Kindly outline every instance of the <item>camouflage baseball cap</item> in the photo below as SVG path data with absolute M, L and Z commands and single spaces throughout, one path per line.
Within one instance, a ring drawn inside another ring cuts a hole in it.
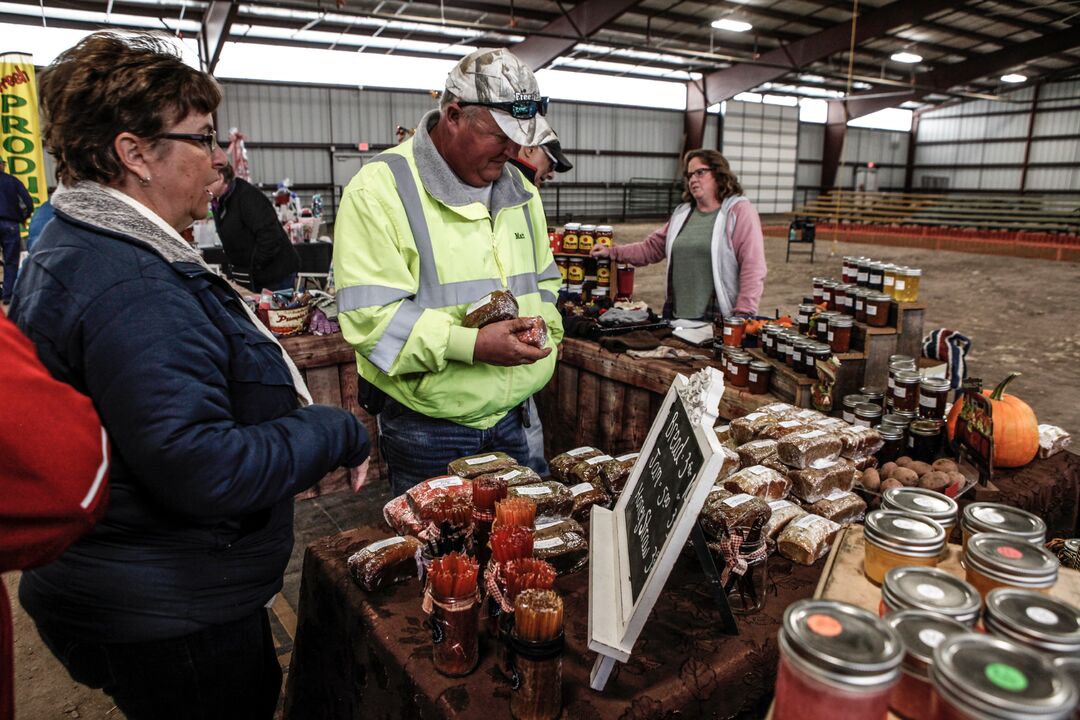
M 535 75 L 520 59 L 505 49 L 480 49 L 463 58 L 448 75 L 445 90 L 466 102 L 485 104 L 492 103 L 505 103 L 523 100 L 540 101 L 541 97 Z M 509 112 L 496 108 L 491 108 L 492 117 L 511 140 L 523 146 L 535 146 L 553 134 L 545 118 L 539 113 L 533 117 L 525 119 L 513 117 Z

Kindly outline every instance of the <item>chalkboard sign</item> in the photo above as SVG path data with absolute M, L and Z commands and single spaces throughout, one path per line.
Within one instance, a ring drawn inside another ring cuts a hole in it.
M 635 484 L 626 505 L 626 526 L 632 530 L 629 549 L 629 569 L 632 601 L 636 605 L 649 574 L 655 565 L 692 481 L 702 469 L 704 458 L 683 402 L 675 401 L 671 406 L 656 443 L 648 457 L 643 460 L 642 480 Z

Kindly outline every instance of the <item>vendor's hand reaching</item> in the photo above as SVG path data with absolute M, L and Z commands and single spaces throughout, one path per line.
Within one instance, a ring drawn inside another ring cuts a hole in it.
M 510 366 L 531 364 L 546 357 L 551 352 L 551 348 L 538 348 L 521 341 L 515 334 L 531 329 L 533 325 L 533 318 L 519 318 L 489 324 L 479 330 L 474 348 L 474 361 L 503 366 Z
M 600 258 L 609 258 L 611 254 L 611 248 L 605 245 L 594 245 L 590 252 L 591 257 Z

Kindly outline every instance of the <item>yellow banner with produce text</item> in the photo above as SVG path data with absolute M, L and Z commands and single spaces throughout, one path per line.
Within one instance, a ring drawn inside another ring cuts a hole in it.
M 37 87 L 32 56 L 24 53 L 7 52 L 0 55 L 0 155 L 7 163 L 6 171 L 24 184 L 33 200 L 35 209 L 48 199 L 39 117 Z

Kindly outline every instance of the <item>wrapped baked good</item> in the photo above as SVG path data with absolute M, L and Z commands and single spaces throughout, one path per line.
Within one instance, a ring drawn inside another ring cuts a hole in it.
M 777 455 L 773 454 L 765 458 L 761 463 L 762 466 L 767 467 L 787 477 L 791 473 L 791 468 L 790 468 L 780 461 Z
M 590 446 L 582 446 L 556 456 L 549 461 L 549 468 L 551 476 L 558 481 L 565 483 L 569 480 L 569 472 L 573 466 L 587 459 L 605 454 Z
M 847 525 L 860 522 L 864 519 L 867 508 L 866 502 L 856 494 L 839 490 L 834 490 L 825 497 L 806 507 L 807 512 L 820 516 L 842 525 Z
M 716 433 L 718 440 L 722 443 L 728 440 L 731 436 L 731 432 L 729 423 L 724 425 L 715 427 L 714 430 Z
M 833 434 L 818 430 L 810 430 L 786 436 L 777 442 L 777 452 L 779 459 L 787 465 L 794 468 L 805 468 L 815 463 L 820 463 L 837 459 L 842 448 L 840 440 Z
M 798 409 L 792 414 L 791 419 L 797 419 L 807 424 L 811 424 L 818 421 L 829 418 L 816 410 L 808 408 L 804 408 L 802 409 Z
M 778 421 L 776 417 L 770 413 L 758 411 L 733 420 L 730 424 L 730 435 L 740 445 L 754 440 L 759 432 L 767 426 Z
M 883 446 L 884 442 L 877 430 L 869 427 L 847 425 L 835 432 L 842 444 L 841 455 L 846 458 L 862 459 L 877 452 Z
M 789 522 L 807 514 L 805 510 L 795 503 L 785 499 L 769 501 L 771 515 L 763 530 L 765 536 L 769 539 L 775 541 L 778 535 Z
M 785 416 L 799 411 L 799 408 L 785 402 L 774 402 L 760 407 L 757 412 L 761 412 L 771 414 L 778 416 Z
M 584 482 L 599 486 L 603 483 L 601 477 L 602 471 L 602 464 L 615 459 L 611 456 L 606 454 L 601 454 L 587 459 L 572 466 L 568 473 L 567 482 L 568 485 L 576 485 Z
M 601 485 L 588 482 L 582 482 L 569 488 L 572 498 L 572 504 L 571 517 L 582 522 L 589 518 L 591 506 L 598 504 L 604 506 L 610 503 L 611 497 Z
M 354 553 L 347 559 L 347 566 L 351 576 L 356 583 L 368 592 L 372 592 L 389 585 L 408 580 L 417 576 L 416 553 L 421 546 L 420 541 L 413 537 L 403 537 L 399 536 L 374 542 Z
M 762 439 L 760 440 L 754 440 L 739 446 L 736 450 L 740 463 L 740 467 L 749 467 L 762 464 L 765 459 L 776 454 L 777 440 Z
M 845 459 L 839 458 L 831 462 L 788 472 L 788 477 L 791 482 L 791 494 L 799 498 L 805 503 L 810 504 L 818 501 L 835 491 L 849 492 L 853 486 L 858 472 L 852 463 Z
M 516 299 L 509 290 L 497 290 L 486 295 L 475 302 L 467 309 L 462 325 L 469 328 L 481 328 L 490 323 L 518 318 L 519 308 Z
M 724 535 L 734 531 L 749 529 L 757 520 L 766 524 L 771 514 L 768 503 L 762 499 L 746 493 L 724 495 L 713 491 L 707 498 L 700 515 L 700 520 L 703 530 L 715 539 L 721 539 Z
M 572 573 L 584 567 L 588 560 L 588 537 L 579 523 L 571 519 L 537 522 L 534 536 L 533 547 L 533 556 L 550 562 L 560 575 Z
M 472 478 L 474 482 L 486 477 L 499 478 L 505 481 L 508 487 L 512 487 L 518 485 L 541 483 L 541 478 L 533 469 L 519 465 L 513 465 L 506 469 Z
M 522 342 L 541 349 L 547 344 L 548 336 L 548 329 L 545 320 L 540 316 L 526 318 L 531 324 L 528 329 L 515 333 L 517 338 Z
M 601 480 L 606 491 L 614 498 L 621 494 L 636 461 L 641 453 L 635 452 L 622 455 L 605 462 L 601 463 Z
M 418 535 L 425 527 L 409 505 L 407 496 L 403 494 L 392 499 L 384 505 L 383 512 L 384 520 L 393 530 L 401 535 Z
M 791 419 L 778 422 L 767 426 L 758 433 L 758 439 L 766 439 L 777 440 L 787 435 L 813 428 L 800 419 Z
M 508 488 L 508 497 L 524 497 L 534 502 L 537 506 L 537 516 L 546 516 L 552 518 L 564 518 L 569 516 L 573 507 L 573 498 L 568 487 L 560 483 L 552 481 L 526 485 L 520 485 Z
M 429 506 L 436 498 L 447 495 L 456 497 L 461 496 L 471 501 L 472 494 L 472 481 L 456 475 L 449 475 L 429 479 L 421 482 L 406 491 L 405 496 L 408 502 L 409 507 L 418 518 L 425 517 L 429 511 Z
M 719 453 L 721 461 L 717 476 L 714 480 L 714 485 L 720 483 L 732 473 L 738 470 L 741 465 L 740 457 L 735 450 L 725 446 L 721 446 Z
M 1047 424 L 1038 424 L 1039 440 L 1039 458 L 1046 458 L 1050 457 L 1065 449 L 1071 442 L 1071 435 L 1059 427 Z
M 809 422 L 812 429 L 819 429 L 828 432 L 835 432 L 839 430 L 851 427 L 853 427 L 840 418 L 828 417 L 822 417 Z
M 789 489 L 789 481 L 787 477 L 770 468 L 759 465 L 754 465 L 740 470 L 730 475 L 723 482 L 724 488 L 734 493 L 745 493 L 759 497 L 767 501 L 776 500 L 786 497 Z
M 466 478 L 472 478 L 479 475 L 493 473 L 508 469 L 517 465 L 517 461 L 503 452 L 494 451 L 480 454 L 460 458 L 449 463 L 448 474 Z
M 827 553 L 841 526 L 832 521 L 817 515 L 808 514 L 791 521 L 781 530 L 777 538 L 777 550 L 784 557 L 798 564 L 805 565 L 812 565 Z

